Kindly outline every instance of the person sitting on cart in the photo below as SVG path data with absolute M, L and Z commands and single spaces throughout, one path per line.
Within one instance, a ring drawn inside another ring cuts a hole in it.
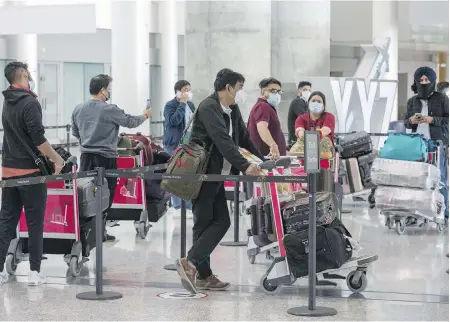
M 328 136 L 334 145 L 335 119 L 333 113 L 326 112 L 326 99 L 324 94 L 319 91 L 315 91 L 309 96 L 308 103 L 308 107 L 309 113 L 301 114 L 297 119 L 295 123 L 295 134 L 297 138 L 301 140 L 303 139 L 305 130 L 315 129 L 318 131 L 320 138 Z
M 437 77 L 435 71 L 429 67 L 419 67 L 414 74 L 414 83 L 410 88 L 417 94 L 407 100 L 407 108 L 404 121 L 407 129 L 411 129 L 413 133 L 420 133 L 429 141 L 428 148 L 430 153 L 437 150 L 437 141 L 442 141 L 444 146 L 440 155 L 440 162 L 441 181 L 443 185 L 440 191 L 443 195 L 445 200 L 445 216 L 447 223 L 449 212 L 448 205 L 447 157 L 449 142 L 449 99 L 447 95 L 441 92 L 436 90 L 436 81 Z
M 259 166 L 248 162 L 239 151 L 239 147 L 236 143 L 258 157 L 263 158 L 252 142 L 236 102 L 245 80 L 242 75 L 229 69 L 222 69 L 217 75 L 214 85 L 215 92 L 200 103 L 193 121 L 192 136 L 205 143 L 208 148 L 212 146 L 212 148 L 207 167 L 207 174 L 226 174 L 243 172 L 248 175 L 264 175 Z M 193 206 L 194 224 L 193 228 L 194 242 L 186 257 L 177 261 L 177 270 L 181 278 L 183 286 L 192 293 L 196 293 L 197 289 L 226 290 L 231 284 L 219 280 L 213 273 L 210 264 L 210 256 L 230 227 L 230 219 L 224 187 L 224 182 L 203 182 L 197 199 L 193 200 Z
M 116 105 L 107 103 L 111 96 L 111 88 L 112 78 L 107 75 L 101 74 L 91 78 L 89 89 L 92 98 L 86 102 L 75 107 L 72 116 L 72 134 L 79 140 L 81 153 L 80 162 L 80 171 L 88 171 L 93 170 L 98 167 L 103 167 L 106 169 L 117 169 L 117 149 L 119 138 L 119 130 L 120 126 L 128 128 L 135 128 L 139 126 L 152 115 L 151 109 L 143 111 L 142 115 L 134 116 L 127 114 Z M 105 212 L 106 215 L 111 206 L 114 197 L 117 184 L 117 178 L 107 178 L 108 186 L 110 192 L 109 207 Z M 114 241 L 116 237 L 105 234 L 105 241 Z

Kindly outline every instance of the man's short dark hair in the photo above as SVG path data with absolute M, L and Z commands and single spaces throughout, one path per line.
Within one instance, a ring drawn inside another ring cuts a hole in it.
M 266 78 L 260 81 L 259 85 L 260 89 L 262 89 L 269 86 L 271 84 L 276 84 L 280 86 L 281 87 L 282 85 L 280 81 L 272 77 L 268 77 L 270 78 Z
M 112 81 L 112 77 L 108 75 L 103 74 L 99 74 L 99 75 L 93 77 L 90 82 L 89 89 L 91 95 L 98 95 L 101 91 L 102 89 L 106 89 Z
M 227 85 L 235 86 L 237 82 L 240 82 L 244 83 L 245 79 L 243 75 L 239 73 L 233 71 L 230 69 L 227 68 L 220 70 L 217 75 L 214 84 L 214 89 L 216 92 L 221 91 L 225 89 Z
M 174 92 L 176 93 L 177 91 L 181 91 L 181 89 L 185 86 L 190 85 L 188 86 L 192 85 L 186 80 L 180 80 L 176 82 L 174 86 Z
M 444 81 L 437 83 L 437 91 L 439 92 L 443 92 L 444 90 L 449 88 L 449 83 L 450 82 Z
M 4 71 L 5 78 L 6 78 L 9 84 L 13 84 L 16 79 L 18 70 L 23 69 L 28 70 L 28 65 L 25 63 L 17 61 L 12 61 L 14 62 L 10 62 L 5 66 Z
M 305 87 L 303 86 L 308 86 L 312 87 L 312 83 L 308 81 L 301 81 L 300 83 L 299 81 L 298 88 L 299 89 Z

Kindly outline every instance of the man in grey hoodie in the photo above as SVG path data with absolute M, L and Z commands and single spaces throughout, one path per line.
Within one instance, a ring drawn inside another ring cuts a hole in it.
M 117 148 L 120 126 L 128 128 L 135 128 L 139 126 L 146 120 L 151 117 L 151 109 L 145 110 L 142 115 L 134 116 L 127 114 L 116 105 L 107 103 L 111 96 L 111 87 L 112 79 L 109 75 L 100 74 L 91 79 L 89 88 L 92 99 L 75 107 L 72 116 L 72 134 L 79 140 L 81 153 L 80 162 L 80 171 L 89 171 L 101 166 L 107 169 L 117 169 Z M 117 182 L 117 178 L 107 178 L 110 195 L 110 199 L 108 211 L 112 204 Z M 106 235 L 106 240 L 111 241 L 116 240 L 114 236 Z

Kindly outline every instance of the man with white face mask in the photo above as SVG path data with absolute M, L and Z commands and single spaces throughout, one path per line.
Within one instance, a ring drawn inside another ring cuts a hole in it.
M 286 155 L 286 141 L 283 134 L 278 116 L 277 110 L 281 101 L 282 90 L 281 89 L 281 82 L 274 78 L 270 77 L 262 80 L 259 85 L 261 92 L 261 96 L 260 96 L 250 112 L 247 127 L 253 142 L 260 152 L 264 155 L 269 155 L 275 159 Z
M 187 80 L 180 80 L 175 83 L 174 87 L 175 97 L 171 100 L 167 102 L 164 108 L 164 129 L 163 142 L 164 148 L 169 155 L 173 155 L 174 151 L 180 143 L 185 129 L 194 112 L 195 108 L 194 104 L 191 101 L 193 97 L 191 85 Z M 181 209 L 181 199 L 173 195 L 172 200 L 173 207 L 176 209 Z M 192 212 L 191 214 L 192 205 L 191 201 L 186 201 L 186 209 L 189 210 L 187 216 L 192 219 Z
M 309 97 L 311 94 L 311 86 L 312 86 L 311 82 L 305 81 L 301 81 L 298 85 L 298 89 L 297 96 L 291 103 L 288 113 L 288 133 L 289 131 L 288 140 L 288 144 L 294 143 L 297 139 L 295 135 L 295 122 L 298 117 L 299 116 L 307 112 L 308 108 L 308 104 L 307 104 Z

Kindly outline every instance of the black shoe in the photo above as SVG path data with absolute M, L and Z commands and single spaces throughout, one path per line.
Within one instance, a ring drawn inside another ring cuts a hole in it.
M 114 242 L 116 239 L 116 237 L 108 234 L 106 234 L 106 238 L 104 238 L 104 242 Z

